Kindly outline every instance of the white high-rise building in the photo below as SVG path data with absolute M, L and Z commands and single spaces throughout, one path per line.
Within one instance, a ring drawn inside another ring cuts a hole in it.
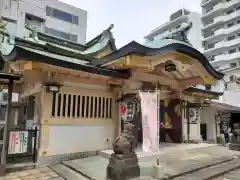
M 25 37 L 25 25 L 29 26 L 29 27 L 38 29 L 40 31 L 51 35 L 60 38 L 71 41 L 76 43 L 85 44 L 86 40 L 87 18 L 87 11 L 72 6 L 57 0 L 0 0 L 0 18 L 4 19 L 7 24 L 6 27 L 9 32 L 19 37 Z
M 208 57 L 211 62 L 212 66 L 219 70 L 224 70 L 240 66 L 240 0 L 204 0 L 201 2 L 202 12 L 202 17 L 201 15 L 202 23 L 202 39 L 204 50 L 204 54 Z
M 191 26 L 187 35 L 187 37 L 190 42 L 193 46 L 195 48 L 199 50 L 200 51 L 202 51 L 201 34 L 201 15 L 198 13 L 189 11 L 185 9 L 181 9 L 171 15 L 170 16 L 169 21 L 160 26 L 153 30 L 148 34 L 144 37 L 147 41 L 150 41 L 160 39 L 175 33 L 183 30 Z

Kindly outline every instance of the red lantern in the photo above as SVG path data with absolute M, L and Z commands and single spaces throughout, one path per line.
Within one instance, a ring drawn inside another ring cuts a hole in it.
M 120 109 L 121 107 L 121 114 L 125 114 L 126 112 L 126 107 L 123 105 L 121 105 Z

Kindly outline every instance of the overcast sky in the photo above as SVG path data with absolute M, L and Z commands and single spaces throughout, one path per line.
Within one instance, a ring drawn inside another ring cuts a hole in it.
M 113 33 L 117 46 L 120 47 L 133 40 L 139 41 L 148 33 L 155 28 L 168 21 L 169 15 L 177 10 L 182 7 L 197 12 L 201 12 L 200 4 L 201 0 L 60 0 L 62 1 L 85 10 L 88 11 L 87 39 L 89 40 L 107 28 L 110 24 L 114 24 Z

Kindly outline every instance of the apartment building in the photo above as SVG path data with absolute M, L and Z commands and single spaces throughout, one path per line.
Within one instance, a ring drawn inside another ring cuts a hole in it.
M 181 9 L 170 15 L 169 21 L 158 27 L 145 36 L 144 38 L 146 41 L 150 41 L 160 39 L 175 33 L 183 30 L 191 26 L 188 33 L 187 37 L 190 42 L 193 46 L 195 48 L 199 50 L 200 51 L 202 51 L 201 34 L 201 15 L 198 13 L 189 11 L 185 9 Z
M 216 69 L 224 71 L 224 70 L 234 68 L 240 66 L 240 0 L 204 0 L 201 2 L 202 12 L 202 17 L 201 15 L 202 23 L 202 33 L 203 37 L 202 42 L 204 49 L 204 54 L 208 57 L 212 64 Z
M 6 27 L 8 31 L 15 35 L 19 37 L 25 37 L 25 30 L 24 26 L 26 25 L 32 28 L 35 28 L 40 31 L 56 37 L 81 44 L 85 44 L 86 40 L 87 18 L 87 11 L 72 6 L 57 0 L 0 0 L 0 17 L 4 19 L 7 24 Z

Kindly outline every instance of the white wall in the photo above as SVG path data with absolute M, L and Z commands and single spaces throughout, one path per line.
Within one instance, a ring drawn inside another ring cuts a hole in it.
M 110 125 L 50 125 L 49 128 L 49 145 L 47 149 L 48 155 L 52 155 L 67 154 L 71 153 L 88 151 L 101 150 L 108 149 L 112 147 L 113 140 L 114 136 L 114 129 L 113 125 L 108 124 Z
M 215 142 L 216 138 L 216 129 L 215 116 L 217 112 L 217 111 L 218 110 L 213 107 L 206 107 L 208 108 L 203 108 L 200 110 L 201 122 L 202 123 L 206 123 L 207 127 L 207 140 L 214 140 Z
M 191 23 L 192 21 L 192 27 L 189 31 L 188 34 L 188 38 L 190 42 L 193 46 L 193 47 L 197 49 L 198 51 L 203 52 L 202 42 L 201 40 L 202 34 L 201 29 L 202 25 L 201 21 L 201 17 L 199 13 L 191 12 L 189 15 L 189 19 Z

